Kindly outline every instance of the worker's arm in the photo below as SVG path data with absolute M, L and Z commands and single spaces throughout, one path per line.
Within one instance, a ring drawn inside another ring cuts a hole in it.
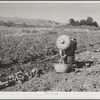
M 60 48 L 59 53 L 61 57 L 62 55 L 62 50 Z
M 62 58 L 66 57 L 66 55 L 63 50 L 60 49 L 59 52 L 61 58 Z

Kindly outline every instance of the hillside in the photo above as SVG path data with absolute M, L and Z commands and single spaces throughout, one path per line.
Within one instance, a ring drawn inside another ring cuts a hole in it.
M 0 17 L 0 22 L 1 20 L 5 22 L 11 21 L 15 23 L 16 24 L 21 24 L 26 23 L 27 25 L 40 26 L 54 26 L 58 24 L 58 22 L 51 20 L 37 19 L 21 18 L 13 17 Z

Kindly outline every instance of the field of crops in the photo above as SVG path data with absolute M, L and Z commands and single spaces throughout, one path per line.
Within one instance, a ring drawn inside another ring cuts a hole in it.
M 52 60 L 49 60 L 45 62 L 41 63 L 38 62 L 50 56 L 58 54 L 58 50 L 56 46 L 56 41 L 59 35 L 60 36 L 62 34 L 66 34 L 70 36 L 70 37 L 74 37 L 76 38 L 79 45 L 78 44 L 78 48 L 76 52 L 80 52 L 83 50 L 88 50 L 89 48 L 89 43 L 93 43 L 94 44 L 99 41 L 100 41 L 100 30 L 94 30 L 91 26 L 91 31 L 89 26 L 89 28 L 75 28 L 77 27 L 65 28 L 61 27 L 59 28 L 55 27 L 51 28 L 39 27 L 41 28 L 34 27 L 36 28 L 19 28 L 13 27 L 15 28 L 10 27 L 6 27 L 2 26 L 4 27 L 0 27 L 0 72 L 3 76 L 0 79 L 0 80 L 4 80 L 5 77 L 10 74 L 15 72 L 19 70 L 19 68 L 23 68 L 25 70 L 30 71 L 31 69 L 36 67 L 43 70 L 45 74 L 48 73 L 47 75 L 48 75 L 51 77 L 49 74 L 52 70 L 54 70 L 52 66 Z M 95 46 L 94 49 L 98 49 L 100 46 L 98 45 L 99 46 Z M 52 59 L 54 60 L 58 60 L 58 58 L 56 59 Z M 43 78 L 45 77 L 47 76 L 43 76 Z M 45 90 L 47 89 L 43 89 L 43 91 Z M 55 77 L 59 77 L 59 74 L 58 76 Z M 27 91 L 27 90 L 28 89 L 24 90 Z M 36 91 L 34 89 L 32 90 Z M 40 81 L 39 78 L 38 80 Z M 36 88 L 35 86 L 33 87 Z M 41 81 L 43 81 L 42 79 Z M 62 84 L 64 84 L 63 82 Z M 31 91 L 30 89 L 29 91 Z M 69 89 L 68 91 L 70 91 Z M 16 92 L 16 89 L 15 90 Z M 39 92 L 39 89 L 38 90 Z

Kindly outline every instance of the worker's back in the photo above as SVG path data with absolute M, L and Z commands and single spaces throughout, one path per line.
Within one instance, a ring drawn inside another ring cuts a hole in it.
M 71 43 L 68 49 L 65 50 L 66 58 L 65 56 L 64 62 L 67 63 L 71 64 L 74 63 L 75 57 L 75 51 L 77 48 L 77 43 L 76 39 L 72 38 L 71 41 Z

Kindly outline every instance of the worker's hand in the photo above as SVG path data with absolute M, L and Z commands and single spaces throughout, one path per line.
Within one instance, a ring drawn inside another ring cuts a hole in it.
M 59 52 L 60 56 L 65 56 L 65 52 L 64 51 L 60 49 Z
M 61 55 L 61 59 L 62 57 L 63 59 L 66 57 L 66 53 L 65 55 Z

